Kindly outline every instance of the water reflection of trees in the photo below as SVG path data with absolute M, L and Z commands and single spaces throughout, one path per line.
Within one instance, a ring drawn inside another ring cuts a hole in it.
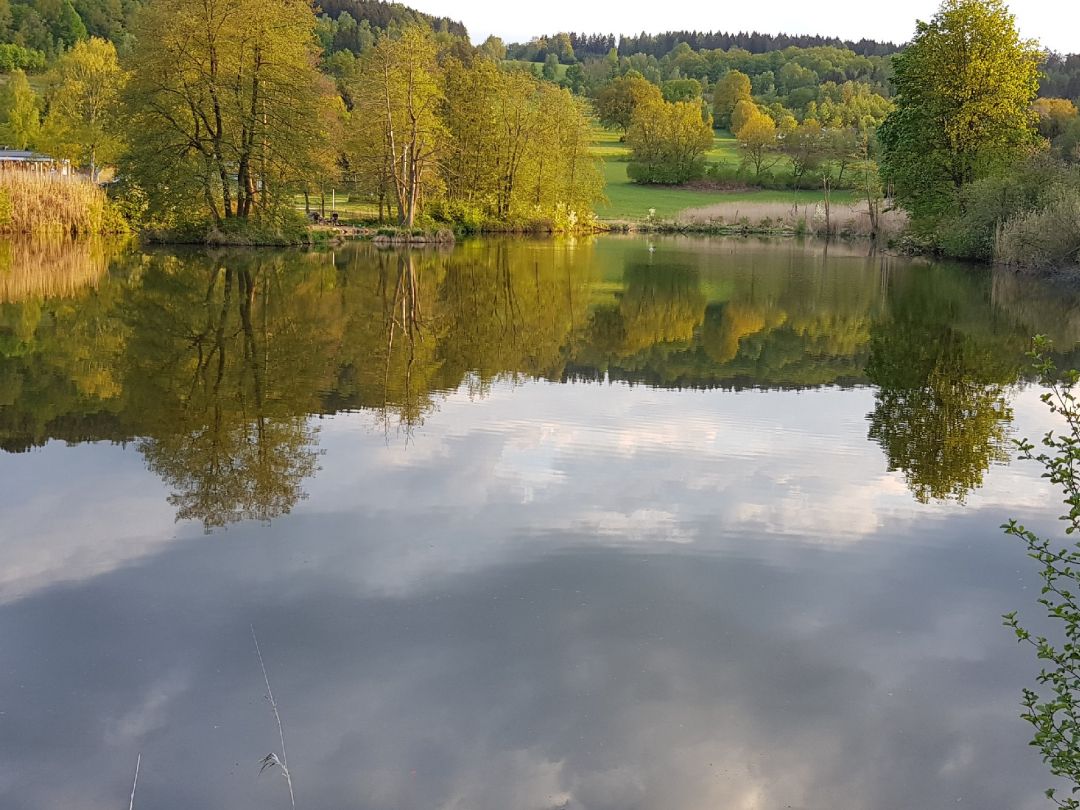
M 1022 330 L 1010 329 L 994 317 L 985 303 L 985 280 L 965 277 L 913 272 L 891 278 L 889 313 L 873 325 L 867 374 L 877 386 L 875 410 L 870 414 L 869 437 L 883 446 L 890 468 L 902 470 L 916 499 L 962 499 L 981 484 L 990 464 L 1008 460 L 1006 445 L 1011 412 L 1007 402 L 1007 390 L 1019 377 L 1026 337 Z
M 715 254 L 695 246 L 653 256 L 640 241 L 596 244 L 469 243 L 448 251 L 384 251 L 358 244 L 334 254 L 248 252 L 131 254 L 113 261 L 113 271 L 73 296 L 33 297 L 0 305 L 0 445 L 18 451 L 51 439 L 137 441 L 151 468 L 168 483 L 179 518 L 199 520 L 208 528 L 244 518 L 267 520 L 289 511 L 303 495 L 303 481 L 317 469 L 317 437 L 310 415 L 355 410 L 369 412 L 384 429 L 412 432 L 450 391 L 482 396 L 496 380 L 605 378 L 666 386 L 787 388 L 872 382 L 878 387 L 869 433 L 920 499 L 960 497 L 980 484 L 988 465 L 1004 457 L 1008 387 L 1016 381 L 1028 335 L 1043 328 L 1030 290 L 950 267 L 916 268 L 876 258 L 829 261 L 813 253 L 749 251 L 718 263 Z
M 301 482 L 316 468 L 315 435 L 307 420 L 313 392 L 319 385 L 319 364 L 309 362 L 330 346 L 323 332 L 295 319 L 297 307 L 311 309 L 312 300 L 301 302 L 293 298 L 305 292 L 283 279 L 289 268 L 283 257 L 270 258 L 260 253 L 229 253 L 192 257 L 156 257 L 145 270 L 138 290 L 126 301 L 122 311 L 130 336 L 123 377 L 133 430 L 150 469 L 167 481 L 178 518 L 199 520 L 208 529 L 241 519 L 268 520 L 288 512 L 302 496 Z

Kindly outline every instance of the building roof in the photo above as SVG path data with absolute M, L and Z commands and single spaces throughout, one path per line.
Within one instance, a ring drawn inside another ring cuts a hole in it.
M 56 162 L 55 158 L 28 150 L 21 150 L 5 148 L 0 148 L 0 161 L 19 162 Z

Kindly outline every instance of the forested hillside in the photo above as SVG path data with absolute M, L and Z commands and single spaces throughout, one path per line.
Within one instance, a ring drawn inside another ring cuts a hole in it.
M 100 37 L 114 42 L 121 50 L 126 46 L 133 15 L 145 0 L 0 0 L 0 43 L 18 48 L 0 49 L 0 70 L 44 68 L 46 60 L 88 37 Z M 392 26 L 419 24 L 460 37 L 468 36 L 465 28 L 460 22 L 423 13 L 402 4 L 380 0 L 326 0 L 317 4 L 317 11 L 325 25 L 336 22 L 346 14 L 345 26 L 346 32 L 384 30 Z M 361 35 L 347 34 L 338 42 L 324 42 L 330 51 L 346 49 L 358 52 L 367 40 Z

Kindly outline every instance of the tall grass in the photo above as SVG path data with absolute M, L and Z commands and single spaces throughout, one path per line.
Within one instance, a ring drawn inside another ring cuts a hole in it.
M 72 240 L 61 233 L 29 238 L 0 239 L 0 303 L 12 303 L 35 299 L 63 298 L 72 297 L 88 287 L 94 287 L 106 273 L 111 255 L 111 247 L 100 239 Z
M 13 170 L 0 172 L 0 233 L 21 234 L 60 232 L 78 236 L 102 233 L 114 229 L 105 192 L 89 180 L 80 176 L 63 176 Z
M 677 216 L 675 225 L 693 228 L 711 227 L 735 232 L 809 234 L 824 236 L 867 237 L 876 234 L 866 203 L 833 203 L 827 211 L 823 202 L 808 204 L 790 204 L 778 202 L 731 201 L 685 210 Z M 877 224 L 876 235 L 880 238 L 888 239 L 899 234 L 907 225 L 907 217 L 903 212 L 895 210 L 882 213 Z

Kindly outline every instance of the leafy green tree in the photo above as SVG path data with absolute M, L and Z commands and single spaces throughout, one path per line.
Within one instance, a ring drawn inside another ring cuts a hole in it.
M 17 69 L 32 72 L 42 71 L 46 63 L 45 54 L 38 50 L 29 49 L 16 44 L 6 43 L 0 45 L 0 72 L 10 73 Z
M 1071 163 L 1080 162 L 1080 117 L 1067 123 L 1062 134 L 1055 139 L 1054 146 L 1063 159 Z
M 560 64 L 558 56 L 554 53 L 548 53 L 543 64 L 542 73 L 542 78 L 547 81 L 552 82 L 558 82 L 558 69 Z
M 896 108 L 881 127 L 882 168 L 886 181 L 892 184 L 899 202 L 911 212 L 917 224 L 930 224 L 953 205 L 958 190 L 1008 161 L 1032 141 L 1034 131 L 1031 104 L 1038 90 L 1038 65 L 1043 56 L 1034 42 L 1019 38 L 1014 18 L 1001 0 L 945 0 L 931 22 L 919 22 L 911 45 L 895 59 Z
M 356 151 L 365 155 L 374 175 L 379 172 L 385 178 L 395 204 L 399 224 L 409 227 L 413 225 L 424 201 L 438 181 L 437 165 L 445 146 L 445 128 L 439 113 L 444 101 L 444 78 L 437 59 L 437 43 L 429 28 L 413 25 L 393 34 L 384 35 L 363 57 L 352 92 L 354 102 L 362 112 L 354 138 L 360 145 Z
M 628 131 L 633 121 L 635 111 L 639 105 L 663 100 L 661 89 L 637 73 L 629 73 L 611 81 L 600 90 L 596 100 L 596 108 L 600 121 L 605 127 L 621 129 L 624 133 Z
M 746 123 L 760 113 L 758 106 L 750 99 L 741 99 L 735 106 L 730 116 L 730 128 L 732 133 L 736 133 L 743 128 Z
M 53 154 L 71 159 L 76 165 L 88 167 L 92 180 L 97 181 L 99 165 L 115 160 L 120 154 L 122 143 L 117 124 L 120 111 L 120 94 L 126 77 L 119 65 L 115 48 L 111 42 L 95 37 L 78 43 L 58 60 L 49 76 L 48 114 L 44 126 L 44 140 Z
M 314 15 L 306 0 L 165 0 L 144 6 L 136 17 L 134 47 L 125 94 L 129 146 L 124 172 L 147 193 L 153 213 L 165 221 L 210 219 L 215 225 L 256 217 L 278 221 L 290 212 L 289 193 L 325 159 L 327 143 L 332 142 L 339 107 L 330 81 L 318 73 Z
M 702 96 L 702 87 L 700 82 L 695 79 L 687 79 L 675 79 L 664 82 L 661 86 L 662 93 L 664 100 L 671 102 L 690 101 L 698 101 Z
M 25 149 L 36 144 L 41 128 L 41 117 L 39 99 L 22 70 L 15 70 L 10 76 L 0 92 L 0 137 L 9 145 L 18 149 Z
M 470 66 L 451 62 L 446 69 L 443 118 L 447 131 L 446 148 L 439 165 L 451 218 L 465 212 L 475 216 L 477 226 L 486 220 L 507 224 L 570 217 L 583 224 L 602 193 L 602 179 L 595 159 L 590 152 L 591 135 L 588 117 L 582 102 L 563 89 L 542 81 L 526 71 L 503 69 L 488 60 L 477 60 Z
M 738 70 L 729 70 L 717 83 L 714 90 L 713 103 L 713 115 L 716 125 L 721 128 L 730 128 L 732 124 L 732 114 L 737 104 L 741 101 L 752 101 L 752 87 L 750 77 Z
M 808 172 L 816 170 L 828 156 L 828 145 L 821 126 L 816 120 L 808 119 L 789 132 L 785 133 L 780 143 L 780 149 L 791 163 L 794 186 L 799 189 Z
M 744 154 L 744 163 L 754 168 L 754 178 L 760 178 L 763 172 L 775 165 L 779 158 L 777 154 L 778 144 L 778 133 L 776 125 L 771 117 L 755 109 L 755 113 L 735 133 Z
M 627 174 L 634 182 L 645 183 L 678 184 L 700 177 L 704 170 L 704 154 L 713 144 L 712 118 L 702 119 L 700 105 L 692 102 L 669 103 L 661 99 L 650 101 L 637 107 L 626 140 L 633 153 Z
M 580 63 L 575 63 L 568 66 L 563 79 L 563 85 L 576 95 L 580 95 L 585 91 L 587 79 L 583 68 Z
M 505 44 L 502 39 L 494 35 L 490 35 L 477 49 L 478 54 L 497 62 L 501 62 L 506 59 L 507 49 Z

